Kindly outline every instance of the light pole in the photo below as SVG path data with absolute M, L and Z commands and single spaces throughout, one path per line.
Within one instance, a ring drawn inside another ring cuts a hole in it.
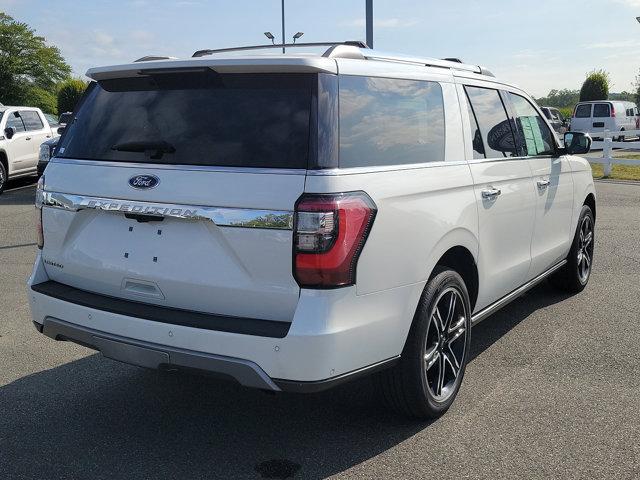
M 366 0 L 366 43 L 369 48 L 373 48 L 373 0 Z
M 282 49 L 283 55 L 285 52 L 285 0 L 281 0 L 282 23 Z
M 297 32 L 293 37 L 293 43 L 295 44 L 297 39 L 298 39 L 304 35 L 304 32 Z
M 274 35 L 270 32 L 264 32 L 264 35 L 270 40 L 271 40 L 273 45 L 275 45 L 275 39 Z

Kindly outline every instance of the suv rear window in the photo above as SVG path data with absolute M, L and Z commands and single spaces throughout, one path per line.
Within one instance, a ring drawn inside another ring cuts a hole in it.
M 220 74 L 206 70 L 194 73 L 161 73 L 140 77 L 102 81 L 91 86 L 61 142 L 58 157 L 111 161 L 237 167 L 289 168 L 308 168 L 312 104 L 318 76 L 310 74 Z
M 609 117 L 610 115 L 610 105 L 608 104 L 594 104 L 593 117 L 596 118 L 600 118 Z
M 575 114 L 576 119 L 577 118 L 590 118 L 591 116 L 591 104 L 582 104 L 577 106 Z

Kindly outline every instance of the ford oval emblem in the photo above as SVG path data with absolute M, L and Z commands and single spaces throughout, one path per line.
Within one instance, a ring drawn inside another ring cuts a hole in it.
M 136 189 L 151 189 L 156 187 L 160 182 L 159 178 L 153 175 L 137 175 L 130 178 L 128 183 L 132 187 Z

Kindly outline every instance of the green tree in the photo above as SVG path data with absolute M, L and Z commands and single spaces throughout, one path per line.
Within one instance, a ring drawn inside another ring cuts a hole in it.
M 559 108 L 573 107 L 579 100 L 580 91 L 576 90 L 563 89 L 561 90 L 552 89 L 546 97 L 537 99 L 537 101 L 541 106 L 545 106 Z
M 610 79 L 607 71 L 601 69 L 599 70 L 594 70 L 588 74 L 586 79 L 582 86 L 580 93 L 580 101 L 607 100 L 609 95 Z
M 57 109 L 59 114 L 73 111 L 78 101 L 83 94 L 87 86 L 87 82 L 80 79 L 75 79 L 69 78 L 58 85 L 57 100 Z
M 0 12 L 0 102 L 9 105 L 13 104 L 24 105 L 35 99 L 39 101 L 47 100 L 44 104 L 49 103 L 50 98 L 42 92 L 54 93 L 55 85 L 70 75 L 71 69 L 65 61 L 57 47 L 47 45 L 44 38 L 36 35 L 34 30 L 24 23 L 18 22 L 3 12 Z M 53 106 L 55 107 L 55 96 Z
M 55 94 L 39 87 L 33 86 L 26 90 L 24 99 L 19 104 L 39 108 L 45 113 L 58 114 L 56 98 Z

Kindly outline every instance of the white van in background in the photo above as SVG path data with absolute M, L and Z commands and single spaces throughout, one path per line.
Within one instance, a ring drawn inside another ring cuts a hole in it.
M 581 102 L 576 105 L 573 116 L 571 120 L 571 130 L 576 131 L 589 133 L 595 139 L 604 137 L 603 133 L 605 130 L 612 131 L 621 131 L 634 130 L 639 127 L 637 122 L 639 113 L 638 108 L 635 103 L 623 101 L 591 101 L 589 102 Z M 626 137 L 622 135 L 615 140 L 623 141 Z

